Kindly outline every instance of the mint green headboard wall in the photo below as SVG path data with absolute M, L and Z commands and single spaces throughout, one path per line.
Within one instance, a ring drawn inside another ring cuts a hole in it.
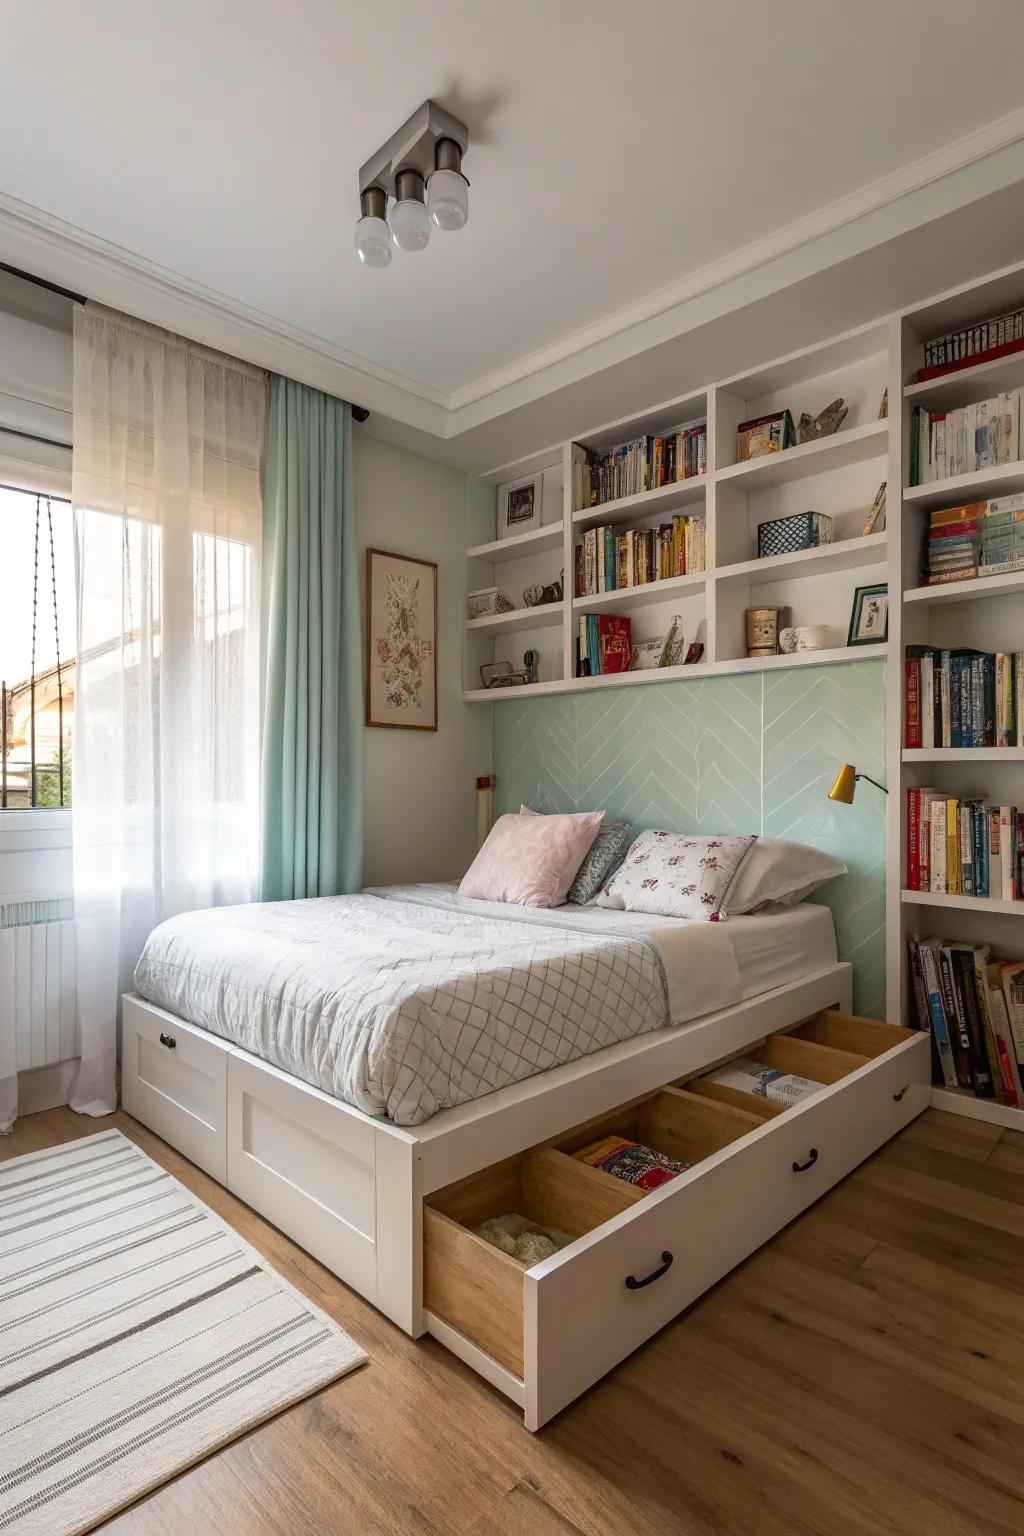
M 885 662 L 862 662 L 618 688 L 503 702 L 493 708 L 497 813 L 518 809 L 521 802 L 544 811 L 600 809 L 639 828 L 658 826 L 683 831 L 750 831 L 812 844 L 841 856 L 851 872 L 816 894 L 835 914 L 840 956 L 855 967 L 855 1008 L 868 1016 L 884 1017 L 884 796 L 870 784 L 860 784 L 853 806 L 833 805 L 826 793 L 841 763 L 849 761 L 884 782 Z

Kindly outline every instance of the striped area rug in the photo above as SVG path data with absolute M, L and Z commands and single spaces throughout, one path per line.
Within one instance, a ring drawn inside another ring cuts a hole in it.
M 360 1364 L 366 1355 L 345 1332 L 276 1274 L 254 1249 L 118 1131 L 113 1130 L 0 1164 L 0 1531 L 26 1536 L 68 1536 L 85 1531 L 233 1438 Z

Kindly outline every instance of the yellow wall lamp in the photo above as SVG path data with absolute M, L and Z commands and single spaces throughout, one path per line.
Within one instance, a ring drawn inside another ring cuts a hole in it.
M 852 804 L 857 782 L 862 779 L 874 785 L 884 793 L 888 794 L 887 788 L 865 773 L 857 772 L 854 765 L 846 763 L 842 766 L 828 794 L 828 798 L 839 803 Z

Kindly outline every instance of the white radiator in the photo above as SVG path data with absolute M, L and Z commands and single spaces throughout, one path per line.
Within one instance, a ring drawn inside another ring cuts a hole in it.
M 0 896 L 0 1038 L 15 1042 L 17 1071 L 26 1071 L 68 1060 L 76 1056 L 74 925 L 71 898 L 38 896 Z

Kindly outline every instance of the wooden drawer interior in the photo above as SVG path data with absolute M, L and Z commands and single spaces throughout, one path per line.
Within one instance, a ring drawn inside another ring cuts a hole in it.
M 915 1031 L 835 1010 L 824 1010 L 794 1028 L 784 1031 L 746 1049 L 738 1055 L 825 1085 L 831 1085 L 915 1035 Z M 703 1077 L 687 1081 L 686 1088 L 696 1096 L 704 1096 L 717 1102 L 744 1108 L 766 1120 L 787 1113 L 791 1106 L 773 1102 Z
M 488 1218 L 512 1212 L 577 1238 L 645 1199 L 648 1192 L 579 1160 L 570 1154 L 608 1134 L 623 1135 L 693 1165 L 762 1125 L 764 1118 L 742 1106 L 727 1105 L 669 1086 L 647 1099 L 577 1128 L 554 1146 L 531 1150 L 432 1194 L 424 1206 L 424 1304 L 427 1311 L 444 1320 L 519 1378 L 523 1371 L 523 1265 L 472 1231 Z

